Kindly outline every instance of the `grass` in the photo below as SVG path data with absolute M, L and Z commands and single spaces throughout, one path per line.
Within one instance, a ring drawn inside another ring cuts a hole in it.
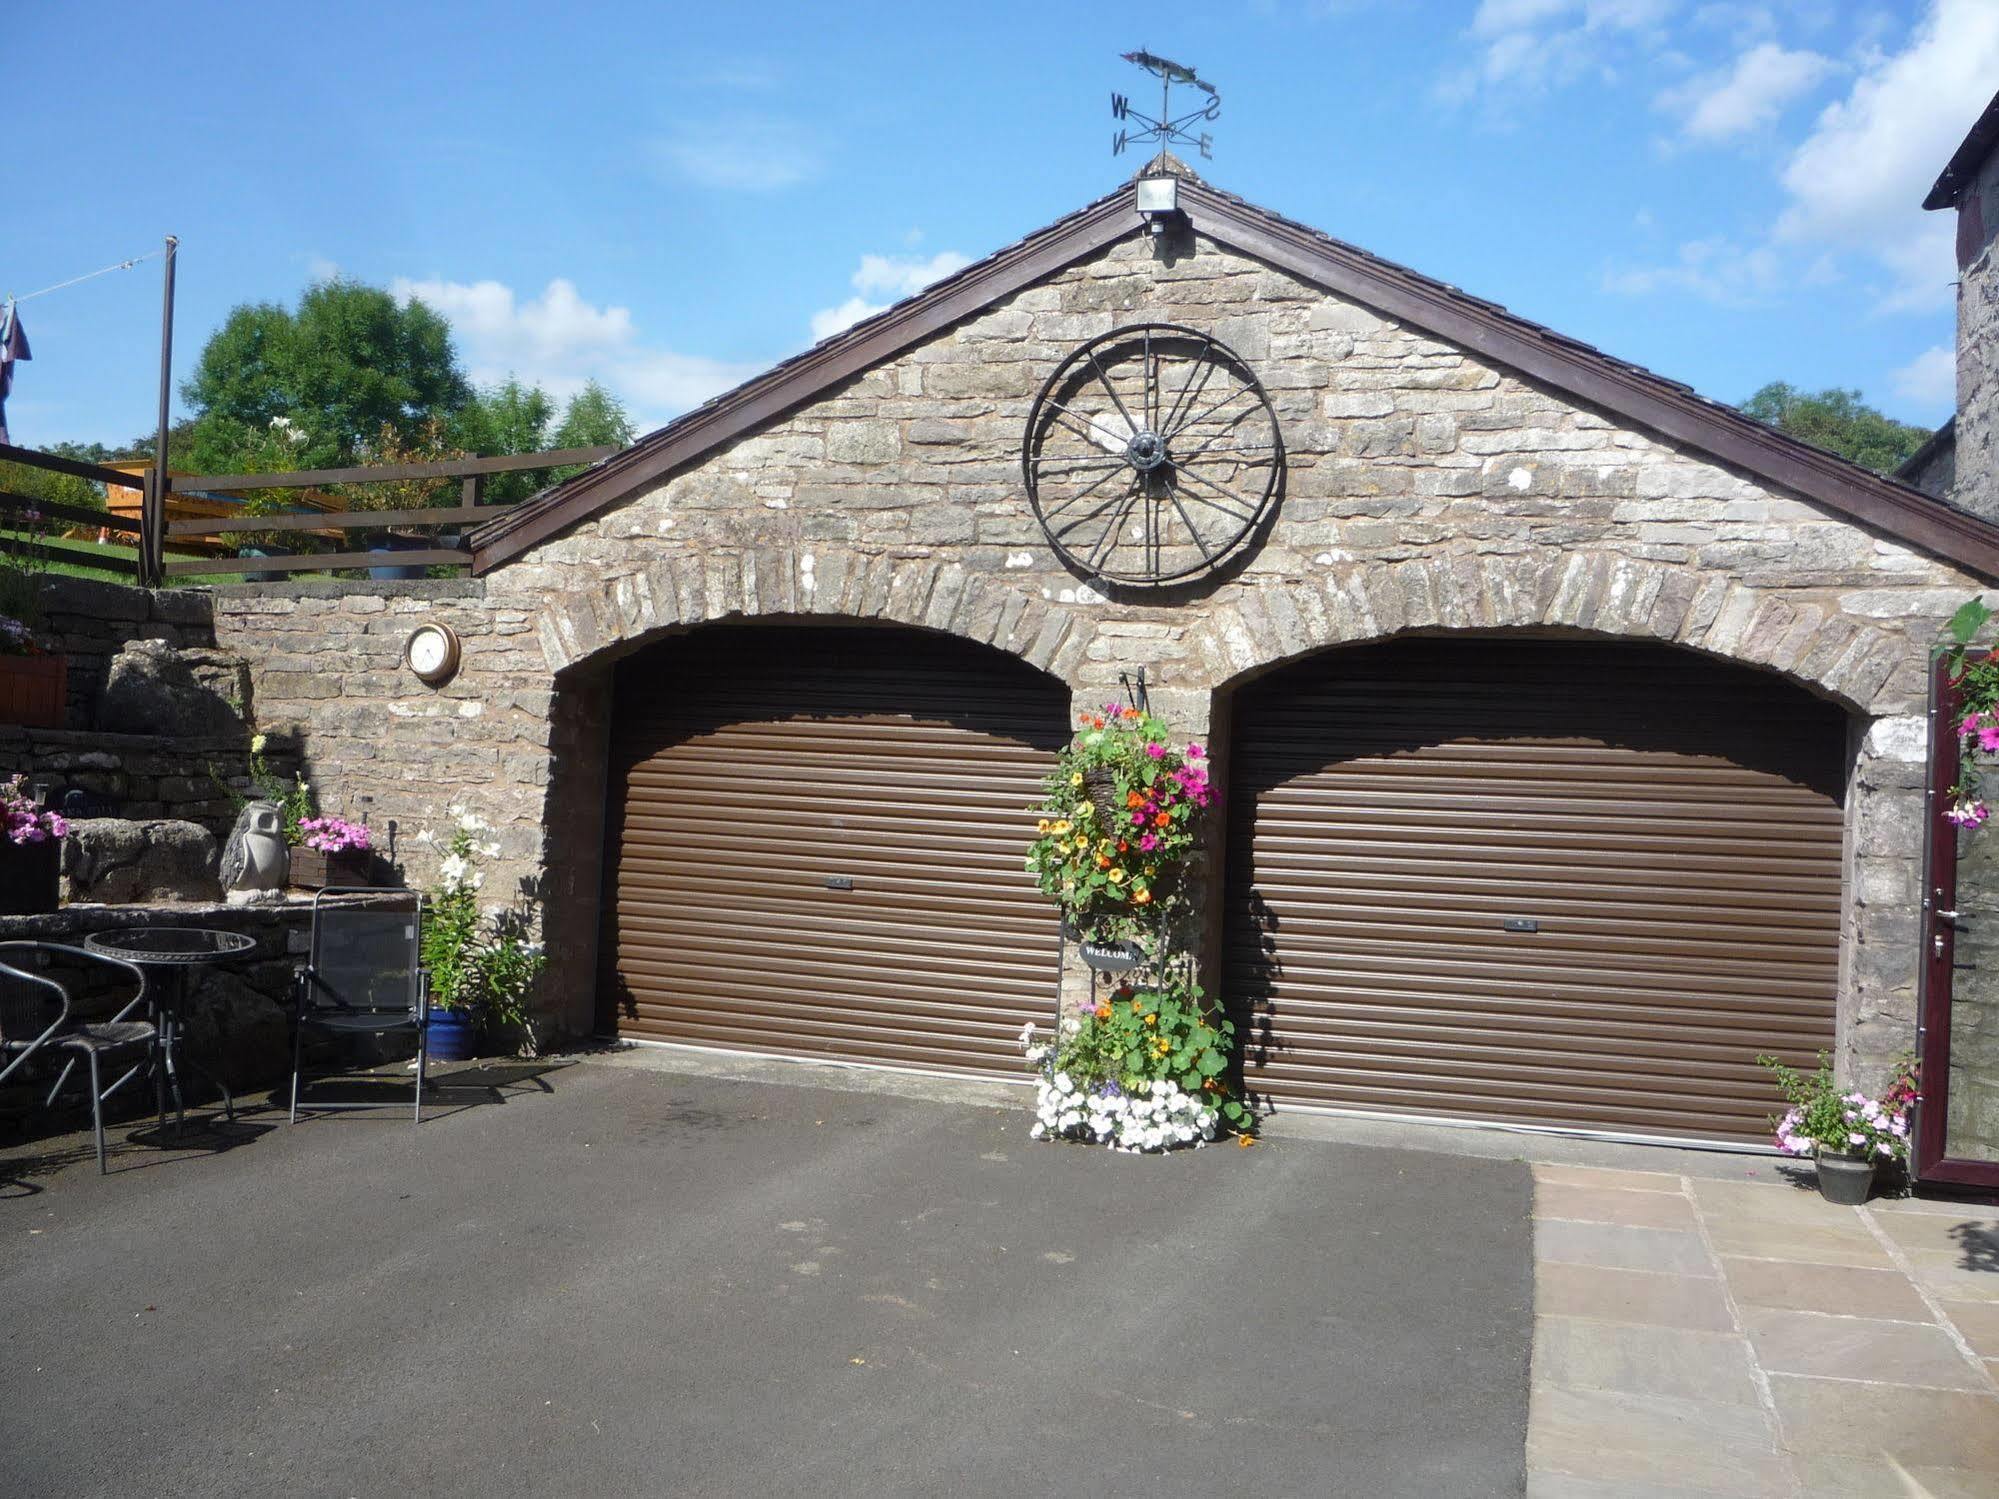
M 45 570 L 52 574 L 125 584 L 136 584 L 138 548 L 114 543 L 85 542 L 0 528 L 0 551 L 9 539 L 33 541 L 63 556 L 46 561 Z M 177 575 L 167 579 L 168 586 L 226 583 L 241 581 L 241 574 Z M 200 560 L 202 554 L 171 550 L 164 553 L 167 561 Z M 32 566 L 45 566 L 38 560 Z

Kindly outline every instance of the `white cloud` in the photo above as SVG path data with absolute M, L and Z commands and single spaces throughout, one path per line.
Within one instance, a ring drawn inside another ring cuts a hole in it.
M 1447 101 L 1462 101 L 1482 92 L 1496 97 L 1569 83 L 1591 72 L 1612 73 L 1628 47 L 1636 42 L 1656 51 L 1665 44 L 1662 25 L 1676 9 L 1680 0 L 1482 0 L 1467 33 L 1481 48 L 1477 62 L 1444 76 L 1436 92 Z
M 1604 274 L 1604 289 L 1614 293 L 1644 296 L 1668 290 L 1684 292 L 1721 305 L 1742 306 L 1762 301 L 1784 287 L 1790 279 L 1782 256 L 1766 245 L 1744 245 L 1719 237 L 1684 243 L 1671 264 L 1617 269 Z
M 338 263 L 327 257 L 314 253 L 307 257 L 307 272 L 309 280 L 315 284 L 337 279 L 341 269 Z
M 646 344 L 626 306 L 594 306 L 564 277 L 550 281 L 539 296 L 521 300 L 510 286 L 494 280 L 462 282 L 397 278 L 390 288 L 399 301 L 421 300 L 450 321 L 473 382 L 490 385 L 511 376 L 544 387 L 560 402 L 594 378 L 627 404 L 641 429 L 652 427 L 751 376 L 758 366 L 716 360 Z
M 1789 50 L 1767 41 L 1741 53 L 1730 67 L 1711 72 L 1657 95 L 1655 106 L 1681 117 L 1683 137 L 1695 142 L 1712 143 L 1730 139 L 1773 124 L 1784 108 L 1802 96 L 1836 67 L 1832 60 L 1815 52 Z
M 1891 374 L 1891 385 L 1897 395 L 1919 407 L 1950 410 L 1955 407 L 1957 366 L 1955 349 L 1947 345 L 1940 345 L 1929 349 Z
M 710 121 L 684 123 L 653 145 L 658 162 L 670 175 L 705 187 L 736 191 L 767 192 L 792 187 L 819 174 L 822 159 L 805 130 L 792 121 L 774 116 L 738 112 Z
M 893 301 L 912 296 L 934 282 L 970 264 L 970 258 L 958 252 L 946 250 L 927 258 L 865 254 L 849 282 L 857 293 L 836 306 L 820 310 L 811 317 L 811 329 L 814 341 L 826 339 L 885 309 Z M 870 300 L 876 297 L 888 299 L 884 301 Z
M 1825 109 L 1784 170 L 1782 182 L 1790 200 L 1778 219 L 1774 236 L 1785 244 L 1869 253 L 1891 270 L 1895 279 L 1882 304 L 1890 310 L 1942 306 L 1948 301 L 1952 269 L 1948 215 L 1926 213 L 1918 206 L 1925 190 L 1990 98 L 1999 72 L 1999 5 L 1990 0 L 1937 0 L 1905 51 L 1872 57 L 1847 96 Z

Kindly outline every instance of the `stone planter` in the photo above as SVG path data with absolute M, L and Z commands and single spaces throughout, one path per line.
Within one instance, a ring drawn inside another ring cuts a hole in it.
M 308 890 L 317 890 L 330 887 L 374 886 L 372 853 L 364 850 L 350 850 L 328 853 L 301 845 L 290 849 L 289 880 L 292 886 Z
M 58 907 L 62 841 L 53 837 L 39 842 L 16 844 L 0 838 L 0 915 L 36 915 L 54 912 Z
M 1873 1159 L 1821 1153 L 1816 1156 L 1818 1186 L 1824 1200 L 1839 1205 L 1858 1206 L 1866 1202 L 1872 1191 L 1876 1168 Z
M 16 656 L 0 656 L 0 723 L 29 727 L 62 728 L 66 720 L 67 682 L 67 657 L 55 655 Z

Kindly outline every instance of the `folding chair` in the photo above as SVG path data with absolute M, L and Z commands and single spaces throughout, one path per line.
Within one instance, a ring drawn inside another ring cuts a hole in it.
M 383 906 L 380 889 L 324 888 L 314 898 L 308 958 L 296 973 L 294 985 L 294 1057 L 290 1120 L 298 1120 L 305 1032 L 349 1037 L 413 1030 L 417 1044 L 417 1066 L 412 1122 L 420 1122 L 422 1095 L 427 1082 L 427 1040 L 428 984 L 420 963 L 421 894 L 403 891 L 393 905 Z M 378 1107 L 369 1101 L 309 1104 L 309 1111 Z M 330 896 L 369 895 L 379 898 L 367 905 L 328 904 Z M 357 1075 L 353 1068 L 334 1068 L 320 1078 Z
M 155 1078 L 156 1120 L 164 1128 L 164 1102 L 160 1083 L 159 1032 L 152 1020 L 127 1018 L 148 1002 L 147 977 L 138 965 L 68 945 L 39 941 L 0 941 L 0 1061 L 0 1080 L 5 1080 L 43 1052 L 63 1059 L 63 1065 L 43 1104 L 52 1108 L 81 1059 L 87 1066 L 97 1161 L 101 1175 L 107 1171 L 103 1102 L 151 1062 Z M 136 987 L 133 997 L 107 1021 L 76 1022 L 71 984 L 42 970 L 55 958 L 98 965 L 131 975 Z M 131 1066 L 107 1088 L 102 1083 L 103 1066 L 134 1058 Z

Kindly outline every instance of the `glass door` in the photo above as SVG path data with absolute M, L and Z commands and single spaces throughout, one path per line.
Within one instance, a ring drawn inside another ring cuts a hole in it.
M 1945 661 L 1938 661 L 1932 678 L 1923 914 L 1920 928 L 1923 953 L 1919 1023 L 1922 1100 L 1918 1115 L 1914 1167 L 1918 1180 L 1999 1189 L 1999 817 L 1970 828 L 1952 819 L 1953 789 L 1959 784 L 1963 754 L 1957 728 L 1963 713 Z M 1999 767 L 1995 767 L 1988 791 L 1999 792 Z

